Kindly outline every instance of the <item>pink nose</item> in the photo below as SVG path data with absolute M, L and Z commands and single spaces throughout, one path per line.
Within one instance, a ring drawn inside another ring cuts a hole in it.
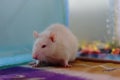
M 36 59 L 37 61 L 38 57 L 37 55 L 33 55 L 33 59 Z

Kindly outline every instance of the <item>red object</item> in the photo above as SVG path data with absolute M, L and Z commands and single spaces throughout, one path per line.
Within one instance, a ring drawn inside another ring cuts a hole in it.
M 91 52 L 88 50 L 81 50 L 81 53 L 89 54 Z
M 97 54 L 101 53 L 99 50 L 97 51 L 85 50 L 81 50 L 81 53 L 92 54 L 93 53 Z
M 118 48 L 117 48 L 113 51 L 112 52 L 112 53 L 117 55 L 120 54 L 120 49 Z
M 100 53 L 99 49 L 98 51 L 92 51 L 91 53 L 97 54 L 101 54 Z

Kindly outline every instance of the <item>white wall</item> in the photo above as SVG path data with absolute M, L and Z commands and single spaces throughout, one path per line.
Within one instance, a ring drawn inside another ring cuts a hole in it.
M 116 16 L 116 24 L 115 28 L 116 32 L 116 36 L 119 42 L 119 46 L 120 44 L 120 0 L 116 1 L 115 0 L 116 6 L 115 5 L 116 10 L 115 8 L 116 12 L 115 10 Z
M 70 13 L 69 15 L 70 17 L 70 21 L 69 23 L 70 29 L 76 34 L 80 41 L 84 40 L 88 40 L 91 41 L 100 39 L 101 40 L 105 40 L 105 36 L 108 40 L 111 36 L 112 35 L 108 35 L 107 32 L 108 32 L 106 26 L 106 20 L 110 21 L 108 19 L 110 11 L 109 13 L 109 0 L 69 0 L 69 7 L 70 11 L 69 9 Z

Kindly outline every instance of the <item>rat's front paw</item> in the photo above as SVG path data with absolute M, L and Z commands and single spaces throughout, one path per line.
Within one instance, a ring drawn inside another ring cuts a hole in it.
M 31 66 L 34 67 L 37 68 L 35 67 L 40 67 L 40 64 L 36 64 L 36 63 Z
M 36 64 L 36 62 L 31 62 L 27 64 L 30 65 L 30 66 Z
M 35 61 L 37 62 L 30 62 L 29 65 L 31 65 L 33 67 L 40 67 L 40 61 Z

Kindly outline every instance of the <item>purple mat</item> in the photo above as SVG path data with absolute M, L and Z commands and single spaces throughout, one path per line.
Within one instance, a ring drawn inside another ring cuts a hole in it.
M 70 76 L 66 75 L 60 74 L 55 73 L 43 70 L 39 70 L 30 68 L 20 67 L 13 67 L 11 68 L 0 70 L 0 80 L 87 80 L 87 79 Z

